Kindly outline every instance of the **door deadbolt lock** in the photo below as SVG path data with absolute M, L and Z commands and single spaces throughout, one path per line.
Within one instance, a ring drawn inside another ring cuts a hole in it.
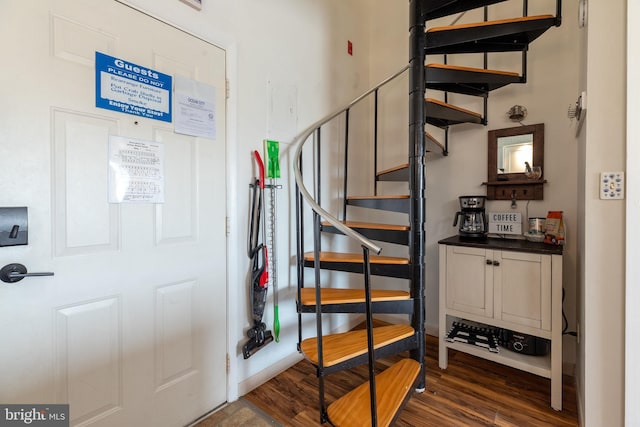
M 19 281 L 26 277 L 52 276 L 55 274 L 52 272 L 48 272 L 28 273 L 27 269 L 24 265 L 17 263 L 13 263 L 4 266 L 0 271 L 0 280 L 6 283 L 14 283 Z

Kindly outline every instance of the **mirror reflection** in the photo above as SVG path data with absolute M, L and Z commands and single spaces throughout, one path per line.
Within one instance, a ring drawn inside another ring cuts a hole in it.
M 544 124 L 540 123 L 488 131 L 488 155 L 487 172 L 488 178 L 486 183 L 487 187 L 487 200 L 510 200 L 515 195 L 518 200 L 543 200 L 543 185 L 546 181 L 543 176 L 544 172 Z
M 497 174 L 510 173 L 525 173 L 526 163 L 533 164 L 533 133 L 528 134 L 507 136 L 497 138 Z

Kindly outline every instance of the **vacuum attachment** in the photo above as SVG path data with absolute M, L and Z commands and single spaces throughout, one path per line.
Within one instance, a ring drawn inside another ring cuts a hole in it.
M 255 327 L 248 330 L 247 334 L 249 341 L 243 345 L 243 355 L 244 359 L 248 359 L 252 355 L 268 344 L 273 341 L 273 337 L 272 332 L 266 329 L 266 323 L 262 323 Z

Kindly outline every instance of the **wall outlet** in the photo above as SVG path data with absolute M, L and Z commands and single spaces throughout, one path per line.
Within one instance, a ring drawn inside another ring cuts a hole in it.
M 624 172 L 602 172 L 600 176 L 600 199 L 605 200 L 609 200 L 624 199 Z

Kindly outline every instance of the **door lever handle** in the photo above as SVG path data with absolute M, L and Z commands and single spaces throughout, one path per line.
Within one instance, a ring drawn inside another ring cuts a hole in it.
M 6 283 L 14 283 L 19 281 L 26 277 L 54 276 L 54 272 L 44 272 L 28 273 L 26 268 L 24 265 L 17 263 L 13 263 L 4 266 L 0 271 L 0 280 Z

